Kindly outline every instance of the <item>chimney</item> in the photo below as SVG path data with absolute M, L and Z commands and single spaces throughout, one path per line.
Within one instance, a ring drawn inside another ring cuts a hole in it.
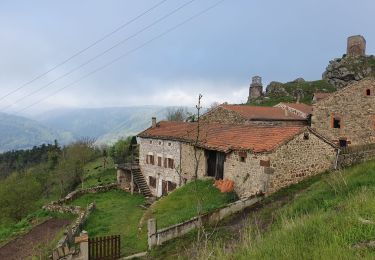
M 152 117 L 152 128 L 155 128 L 156 126 L 156 117 Z

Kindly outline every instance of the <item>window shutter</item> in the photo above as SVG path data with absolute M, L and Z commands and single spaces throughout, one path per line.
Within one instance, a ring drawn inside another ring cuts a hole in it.
M 146 155 L 146 163 L 149 164 L 149 157 L 150 156 Z
M 168 163 L 167 165 L 168 161 L 167 158 L 164 158 L 164 167 L 167 168 L 168 167 Z

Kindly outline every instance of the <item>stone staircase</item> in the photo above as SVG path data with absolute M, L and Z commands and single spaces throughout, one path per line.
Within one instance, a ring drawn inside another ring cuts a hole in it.
M 146 197 L 151 197 L 153 196 L 142 173 L 139 167 L 135 167 L 134 169 L 133 167 L 133 179 L 135 183 L 139 189 L 142 194 Z

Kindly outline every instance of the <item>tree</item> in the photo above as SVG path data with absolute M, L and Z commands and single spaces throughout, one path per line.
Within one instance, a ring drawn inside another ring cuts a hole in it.
M 182 122 L 186 120 L 188 116 L 188 113 L 186 108 L 179 107 L 181 108 L 168 108 L 167 110 L 167 114 L 166 116 L 168 121 L 175 121 Z
M 0 218 L 4 221 L 20 221 L 24 217 L 31 211 L 36 209 L 38 206 L 38 200 L 40 199 L 40 195 L 42 191 L 40 185 L 37 181 L 32 175 L 28 174 L 19 174 L 15 173 L 10 176 L 6 179 L 0 183 Z
M 123 163 L 128 162 L 130 161 L 131 153 L 131 142 L 133 137 L 131 136 L 127 137 L 129 138 L 118 140 L 109 150 L 109 154 L 117 165 Z

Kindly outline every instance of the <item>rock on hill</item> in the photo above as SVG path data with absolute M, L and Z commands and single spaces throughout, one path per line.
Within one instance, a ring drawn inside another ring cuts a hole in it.
M 342 88 L 350 84 L 360 80 L 366 77 L 372 76 L 375 77 L 375 58 L 373 55 L 367 56 L 363 56 L 351 57 L 344 55 L 344 57 L 335 59 L 330 62 L 322 76 L 326 80 L 331 84 L 335 86 L 337 89 Z
M 33 120 L 28 119 L 23 117 L 0 113 L 0 152 L 9 151 L 7 150 L 25 149 L 30 148 L 36 145 L 40 145 L 44 143 L 53 143 L 56 138 L 60 144 L 65 144 L 70 142 L 73 140 L 72 136 L 68 133 L 54 130 L 43 125 Z
M 252 105 L 272 106 L 282 102 L 294 102 L 299 101 L 303 103 L 309 104 L 312 102 L 313 94 L 316 92 L 333 92 L 337 89 L 326 80 L 306 81 L 302 77 L 290 82 L 284 83 L 273 81 L 267 86 L 265 95 L 261 97 L 250 103 Z

